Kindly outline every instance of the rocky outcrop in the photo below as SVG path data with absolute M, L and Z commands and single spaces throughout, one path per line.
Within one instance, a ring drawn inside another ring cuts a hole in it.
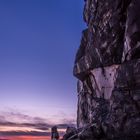
M 75 63 L 73 73 L 78 79 L 78 102 L 77 125 L 80 131 L 78 131 L 76 139 L 83 140 L 131 140 L 140 139 L 140 11 L 139 13 L 140 5 L 140 0 L 85 0 L 84 15 L 84 19 L 87 24 L 87 29 L 84 30 L 82 34 L 81 44 L 78 51 L 76 55 Z
M 67 127 L 65 135 L 63 136 L 63 140 L 72 139 L 78 138 L 77 137 L 78 132 L 77 129 L 74 127 Z

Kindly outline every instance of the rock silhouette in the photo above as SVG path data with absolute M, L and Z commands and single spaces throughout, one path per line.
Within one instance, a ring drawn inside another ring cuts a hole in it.
M 68 138 L 67 140 L 136 140 L 140 139 L 140 11 L 140 0 L 85 0 L 84 13 L 84 19 L 87 25 L 87 29 L 84 30 L 82 34 L 81 44 L 77 52 L 73 72 L 78 79 L 77 89 L 78 95 L 77 123 L 78 129 L 75 137 Z
M 63 140 L 72 139 L 76 137 L 77 137 L 77 132 L 76 128 L 72 127 L 67 127 L 66 132 L 67 133 L 63 136 Z
M 59 138 L 59 134 L 57 130 L 57 126 L 53 126 L 51 130 L 51 140 L 58 140 Z

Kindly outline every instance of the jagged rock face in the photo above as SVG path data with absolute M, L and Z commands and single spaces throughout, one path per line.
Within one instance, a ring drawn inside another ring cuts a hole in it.
M 135 139 L 140 139 L 140 11 L 139 13 L 140 5 L 140 1 L 138 0 L 85 0 L 84 15 L 84 19 L 87 24 L 87 29 L 84 30 L 82 34 L 81 44 L 78 51 L 76 55 L 75 63 L 73 72 L 78 79 L 78 105 L 77 122 L 78 128 L 82 128 L 77 137 L 81 140 L 103 140 L 126 139 L 124 140 Z
M 89 70 L 101 67 L 110 66 L 114 64 L 120 64 L 125 61 L 137 58 L 139 58 L 140 54 L 139 45 L 140 47 L 140 31 L 139 33 L 140 20 L 139 16 L 140 16 L 139 8 L 140 2 L 139 0 L 116 0 L 118 1 L 110 0 L 86 0 L 84 11 L 84 18 L 87 24 L 88 28 L 85 30 L 83 32 L 81 44 L 76 57 L 74 69 L 74 75 L 79 79 L 83 81 L 87 74 L 88 75 Z

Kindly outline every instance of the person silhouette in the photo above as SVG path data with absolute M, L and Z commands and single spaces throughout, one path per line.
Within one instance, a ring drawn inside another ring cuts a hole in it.
M 57 130 L 57 126 L 53 126 L 55 127 L 52 127 L 51 132 L 51 140 L 59 140 L 59 134 Z

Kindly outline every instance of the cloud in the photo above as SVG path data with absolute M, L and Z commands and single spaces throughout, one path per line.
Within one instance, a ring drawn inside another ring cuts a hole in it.
M 16 112 L 10 111 L 12 112 L 0 112 L 2 115 L 0 115 L 0 121 L 3 120 L 8 120 L 6 121 L 12 120 L 18 122 L 16 121 L 28 122 L 39 123 L 43 123 L 47 121 L 45 118 L 37 117 L 33 117 L 26 114 L 20 113 L 21 112 Z
M 34 123 L 36 124 L 30 123 L 20 123 L 6 122 L 0 122 L 0 126 L 4 126 L 17 127 L 25 127 L 32 128 L 40 130 L 45 130 L 43 131 L 49 130 L 50 126 L 51 128 L 52 126 L 46 123 Z
M 46 132 L 32 131 L 0 131 L 0 135 L 3 136 L 50 136 L 50 132 Z
M 50 136 L 50 128 L 54 126 L 54 124 L 47 123 L 47 120 L 43 118 L 39 117 L 34 117 L 24 114 L 17 112 L 3 112 L 5 113 L 0 113 L 0 136 L 34 136 Z M 64 134 L 64 128 L 65 130 L 68 126 L 72 126 L 75 127 L 75 120 L 71 119 L 62 119 L 62 123 L 58 124 L 57 123 L 57 128 L 58 126 L 60 132 L 59 132 L 61 136 Z M 3 126 L 9 129 L 2 130 Z M 18 121 L 16 121 L 14 119 L 12 118 L 18 118 Z M 14 120 L 15 121 L 12 121 L 10 120 Z M 26 129 L 27 128 L 29 129 Z
M 38 117 L 34 117 L 32 118 L 34 122 L 45 122 L 46 120 L 46 119 Z
M 0 126 L 4 126 L 17 127 L 24 127 L 33 128 L 44 131 L 50 130 L 48 129 L 54 126 L 52 124 L 42 123 L 35 123 L 37 124 L 29 123 L 20 123 L 6 122 L 0 122 Z M 75 127 L 75 124 L 71 124 L 73 123 L 69 124 L 57 124 L 57 127 L 60 129 L 65 129 L 69 126 Z
M 46 131 L 50 129 L 46 127 L 45 127 L 41 126 L 43 127 L 37 127 L 35 128 L 41 130 Z
M 0 122 L 4 122 L 5 120 L 5 116 L 1 115 L 0 116 Z
M 70 124 L 66 123 L 68 124 L 59 124 L 56 126 L 60 129 L 65 129 L 69 126 L 72 127 L 76 127 L 76 125 L 71 123 Z
M 66 124 L 76 126 L 76 120 L 71 118 L 63 118 L 61 121 L 64 123 L 62 124 Z

